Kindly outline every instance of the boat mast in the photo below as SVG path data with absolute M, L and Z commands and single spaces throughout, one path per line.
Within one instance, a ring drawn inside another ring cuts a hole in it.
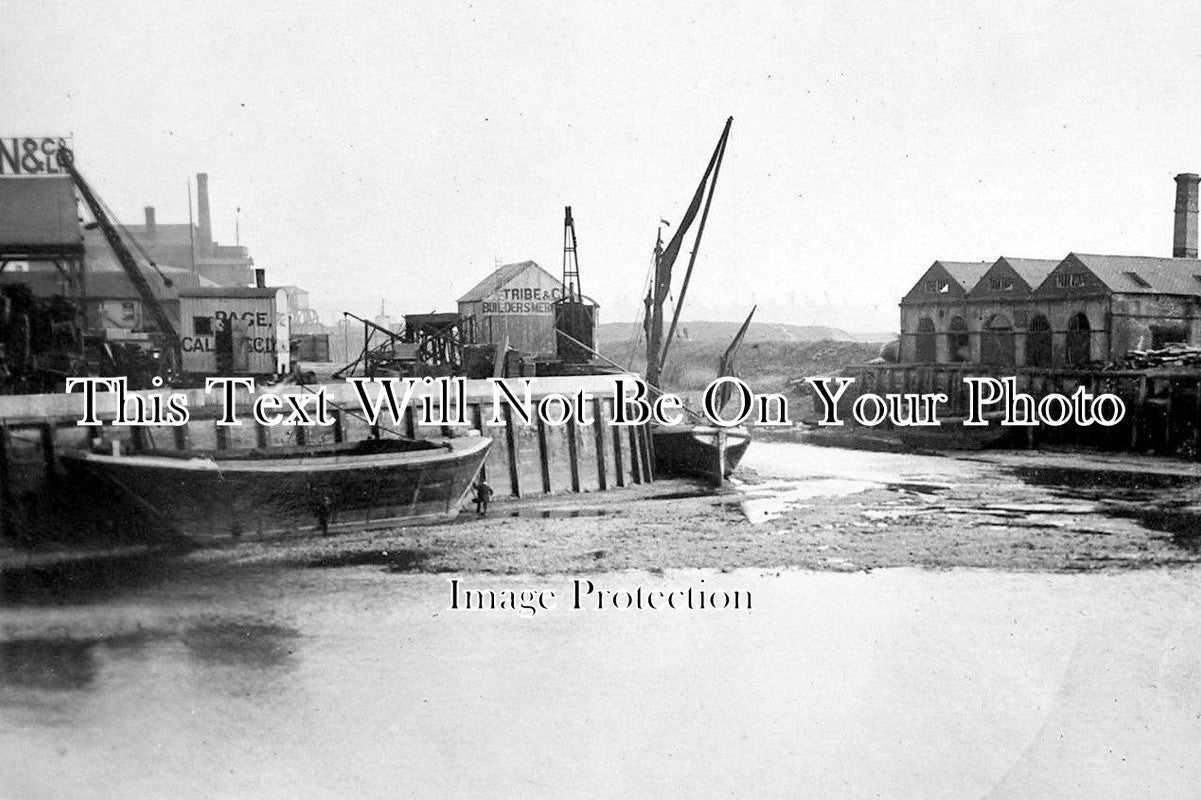
M 698 228 L 698 232 L 692 250 L 679 296 L 676 301 L 673 316 L 667 337 L 662 346 L 662 352 L 660 358 L 660 371 L 665 364 L 669 349 L 674 337 L 689 283 L 703 234 L 705 225 L 713 197 L 732 121 L 732 116 L 727 121 L 715 153 L 716 162 L 713 168 L 712 178 Z
M 654 250 L 654 265 L 652 281 L 645 302 L 644 324 L 647 349 L 647 361 L 646 380 L 651 386 L 658 387 L 660 376 L 660 363 L 659 356 L 663 323 L 662 306 L 666 293 L 662 292 L 663 244 L 660 227 L 657 236 L 657 240 Z
M 657 241 L 655 252 L 654 281 L 645 301 L 647 310 L 645 322 L 647 341 L 647 364 L 646 379 L 649 384 L 659 387 L 662 368 L 665 362 L 665 352 L 663 334 L 663 306 L 670 292 L 672 269 L 685 236 L 708 193 L 708 199 L 705 203 L 704 216 L 707 216 L 713 188 L 711 181 L 721 160 L 732 122 L 731 116 L 727 121 L 720 138 L 694 196 L 682 220 L 671 240 L 664 249 L 660 235 Z M 688 271 L 690 277 L 703 230 L 704 217 L 691 255 Z M 677 303 L 671 330 L 673 336 L 680 311 L 681 304 Z

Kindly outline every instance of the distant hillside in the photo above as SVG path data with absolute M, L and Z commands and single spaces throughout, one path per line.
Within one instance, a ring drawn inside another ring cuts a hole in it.
M 804 342 L 761 339 L 757 341 L 746 341 L 736 357 L 736 373 L 758 391 L 778 391 L 783 389 L 789 380 L 800 377 L 831 374 L 848 365 L 865 363 L 879 355 L 881 343 L 825 340 Z M 732 334 L 726 339 L 678 341 L 673 345 L 661 380 L 664 388 L 676 391 L 702 389 L 715 378 L 719 358 L 728 346 Z M 602 339 L 601 351 L 622 366 L 642 373 L 645 369 L 645 352 L 643 343 L 630 340 Z
M 863 341 L 859 337 L 836 328 L 821 326 L 811 326 L 752 322 L 745 342 L 785 342 L 804 343 L 820 341 Z M 713 343 L 722 343 L 724 349 L 737 333 L 742 323 L 728 322 L 690 321 L 680 323 L 677 333 L 678 342 Z M 629 322 L 603 323 L 598 328 L 598 337 L 603 349 L 610 343 L 628 341 L 637 333 L 633 323 Z
M 898 333 L 894 331 L 888 332 L 883 331 L 871 332 L 864 332 L 854 331 L 850 335 L 854 341 L 868 343 L 880 343 L 889 342 L 899 339 Z

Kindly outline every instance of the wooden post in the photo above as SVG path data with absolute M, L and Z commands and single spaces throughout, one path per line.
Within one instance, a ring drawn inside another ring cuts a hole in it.
M 642 472 L 644 481 L 650 484 L 654 479 L 654 445 L 651 425 L 644 425 L 639 428 L 639 437 L 642 442 L 641 452 L 643 463 L 643 467 Z
M 600 490 L 606 490 L 609 485 L 605 452 L 603 428 L 604 428 L 603 405 L 601 398 L 595 396 L 592 400 L 594 421 L 594 434 L 598 475 L 598 486 Z
M 175 449 L 183 451 L 188 449 L 189 445 L 188 436 L 190 423 L 182 425 L 173 426 L 173 440 Z
M 14 518 L 14 505 L 11 484 L 11 433 L 8 423 L 0 424 L 0 533 L 10 541 L 14 540 L 19 532 L 15 529 Z
M 621 428 L 617 426 L 612 426 L 612 440 L 616 478 L 617 486 L 624 487 L 627 483 L 626 479 L 625 468 L 621 444 Z
M 1172 418 L 1174 405 L 1173 398 L 1175 387 L 1175 382 L 1171 377 L 1167 377 L 1167 382 L 1168 386 L 1166 402 L 1164 409 L 1164 438 L 1163 453 L 1168 454 L 1173 452 L 1172 431 L 1173 433 Z
M 1194 436 L 1193 449 L 1193 460 L 1197 461 L 1201 461 L 1201 377 L 1195 381 L 1195 396 L 1194 414 L 1192 422 Z
M 642 483 L 647 481 L 644 472 L 644 464 L 643 451 L 639 441 L 638 430 L 635 426 L 628 427 L 628 436 L 631 455 L 634 478 L 634 483 Z
M 523 496 L 523 488 L 521 484 L 518 460 L 519 456 L 515 429 L 512 416 L 513 412 L 511 406 L 505 404 L 504 409 L 505 431 L 507 454 L 511 491 L 512 495 L 519 498 Z
M 536 427 L 539 446 L 540 463 L 543 492 L 550 495 L 552 489 L 549 466 L 550 456 L 548 439 L 542 418 L 538 415 Z
M 57 486 L 57 469 L 54 439 L 54 427 L 52 422 L 46 422 L 39 426 L 40 442 L 42 452 L 44 475 L 43 495 L 48 494 Z
M 580 473 L 578 459 L 577 429 L 574 418 L 569 418 L 566 428 L 566 434 L 568 445 L 569 467 L 572 491 L 578 493 L 581 491 L 580 482 Z
M 1139 444 L 1139 430 L 1143 417 L 1143 412 L 1148 390 L 1148 377 L 1144 374 L 1139 376 L 1137 392 L 1131 430 L 1130 443 L 1130 449 L 1137 452 Z

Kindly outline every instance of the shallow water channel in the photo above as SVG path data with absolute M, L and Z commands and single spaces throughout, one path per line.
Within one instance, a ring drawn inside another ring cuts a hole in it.
M 898 570 L 851 574 L 754 571 L 584 575 L 600 591 L 742 591 L 752 599 L 750 611 L 572 607 L 573 578 L 405 574 L 373 568 L 163 571 L 147 574 L 49 602 L 11 597 L 0 618 L 0 795 L 7 797 L 591 796 L 1062 797 L 1192 796 L 1201 774 L 1201 620 L 1197 569 L 1092 576 Z M 477 590 L 556 591 L 558 604 L 531 617 L 508 611 L 450 610 L 450 576 Z

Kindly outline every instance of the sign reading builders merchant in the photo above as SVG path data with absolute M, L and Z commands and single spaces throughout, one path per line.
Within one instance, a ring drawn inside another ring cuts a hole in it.
M 552 304 L 563 296 L 561 288 L 519 287 L 507 287 L 498 290 L 482 302 L 482 311 L 484 315 L 551 315 L 553 311 Z
M 57 153 L 61 147 L 72 147 L 71 137 L 53 136 L 30 137 L 24 136 L 0 138 L 0 176 L 29 176 L 65 174 L 57 162 Z

